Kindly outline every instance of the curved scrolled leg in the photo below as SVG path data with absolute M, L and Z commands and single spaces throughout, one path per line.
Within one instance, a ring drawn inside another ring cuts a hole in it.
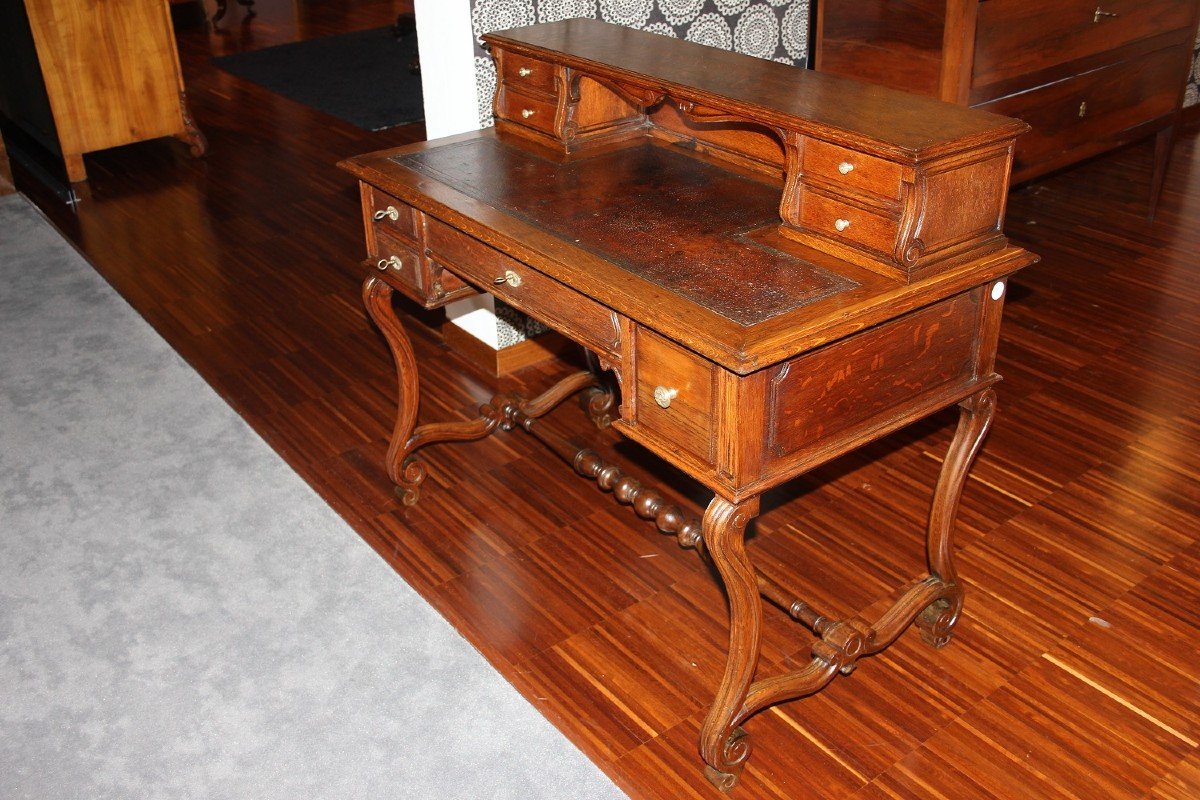
M 193 158 L 198 158 L 206 154 L 208 145 L 206 137 L 196 124 L 191 114 L 185 92 L 180 91 L 180 102 L 184 126 L 184 130 L 177 135 L 178 139 L 188 145 L 190 154 Z
M 931 508 L 927 537 L 928 560 L 931 576 L 944 582 L 951 589 L 946 595 L 927 606 L 915 621 L 925 642 L 938 649 L 949 643 L 963 606 L 963 590 L 958 580 L 953 557 L 953 533 L 960 497 L 970 468 L 990 427 L 995 411 L 996 397 L 993 389 L 987 388 L 960 403 L 960 416 L 957 429 L 940 472 Z
M 405 505 L 414 505 L 419 498 L 419 487 L 425 476 L 425 467 L 407 458 L 411 450 L 406 445 L 415 428 L 419 398 L 418 376 L 416 362 L 410 341 L 399 320 L 392 304 L 392 288 L 377 275 L 369 275 L 363 283 L 363 300 L 368 313 L 387 341 L 395 362 L 398 382 L 398 398 L 397 413 L 389 446 L 386 465 L 388 476 L 396 485 L 398 494 Z
M 700 751 L 707 765 L 705 774 L 719 790 L 728 791 L 733 788 L 750 753 L 749 737 L 739 726 L 741 711 L 758 665 L 762 612 L 756 572 L 746 553 L 744 539 L 746 525 L 758 513 L 759 503 L 757 496 L 738 505 L 718 496 L 709 505 L 702 520 L 702 534 L 709 557 L 723 580 L 729 602 L 730 626 L 730 643 L 724 675 L 712 705 L 703 723 L 700 738 Z

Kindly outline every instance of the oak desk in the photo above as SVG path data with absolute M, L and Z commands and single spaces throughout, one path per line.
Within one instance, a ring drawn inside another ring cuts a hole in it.
M 1001 231 L 1014 140 L 1026 127 L 1018 121 L 594 21 L 573 20 L 487 35 L 499 68 L 495 129 L 350 159 L 342 165 L 360 179 L 371 271 L 364 285 L 364 303 L 395 355 L 401 397 L 386 468 L 406 503 L 414 503 L 426 471 L 413 452 L 435 442 L 480 439 L 498 429 L 524 428 L 618 499 L 713 562 L 729 597 L 730 643 L 725 673 L 703 726 L 700 747 L 709 778 L 722 789 L 732 788 L 750 751 L 741 723 L 768 705 L 810 694 L 894 641 L 913 621 L 934 647 L 948 642 L 964 601 L 953 566 L 951 536 L 960 491 L 994 412 L 994 359 L 1006 278 L 1036 258 L 1008 244 Z M 961 405 L 960 422 L 936 488 L 928 530 L 928 574 L 899 589 L 893 607 L 877 620 L 827 618 L 756 571 L 743 543 L 763 491 L 953 403 Z M 499 395 L 474 420 L 417 424 L 417 364 L 391 301 L 396 290 L 431 308 L 468 294 L 488 291 L 589 349 L 605 372 L 574 374 L 531 401 Z M 715 495 L 700 521 L 590 453 L 540 429 L 536 420 L 560 402 L 581 391 L 596 424 L 608 424 L 709 487 Z M 795 672 L 756 679 L 762 594 L 816 634 L 810 664 Z

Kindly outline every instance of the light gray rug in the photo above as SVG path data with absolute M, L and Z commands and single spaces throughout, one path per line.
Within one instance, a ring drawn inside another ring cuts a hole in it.
M 524 700 L 329 509 L 111 289 L 22 197 L 0 198 L 0 799 L 369 798 L 614 798 L 625 796 Z

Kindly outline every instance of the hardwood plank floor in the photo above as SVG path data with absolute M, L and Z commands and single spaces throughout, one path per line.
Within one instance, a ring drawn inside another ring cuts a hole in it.
M 208 157 L 194 162 L 176 141 L 151 142 L 88 156 L 90 192 L 76 212 L 15 176 L 106 277 L 320 494 L 516 686 L 634 798 L 712 798 L 695 749 L 697 730 L 723 664 L 726 624 L 722 593 L 700 562 L 517 434 L 428 450 L 429 481 L 416 508 L 400 506 L 382 470 L 395 388 L 390 356 L 359 305 L 361 235 L 356 186 L 332 165 L 342 157 L 420 139 L 421 126 L 367 133 L 220 72 L 210 56 L 391 23 L 406 2 L 333 2 L 309 5 L 257 0 L 258 17 L 244 23 L 235 4 L 218 30 L 192 29 L 178 33 L 191 109 L 211 143 Z M 1194 127 L 1179 139 L 1156 222 L 1144 219 L 1153 148 L 1139 145 L 1020 189 L 1010 198 L 1009 234 L 1044 258 L 1013 281 L 1001 338 L 998 421 L 963 495 L 958 561 L 968 585 L 967 607 L 954 644 L 934 653 L 914 633 L 817 696 L 770 710 L 748 722 L 756 750 L 736 798 L 1200 798 L 1200 133 Z M 923 570 L 923 515 L 955 418 L 942 413 L 769 494 L 751 544 L 766 573 L 825 610 L 842 616 L 879 606 L 894 587 Z M 430 315 L 413 314 L 426 421 L 466 415 L 496 389 L 443 349 Z M 547 421 L 694 508 L 707 499 L 699 487 L 565 407 Z M 762 670 L 779 670 L 806 657 L 807 636 L 768 610 Z M 516 389 L 545 385 L 560 369 L 542 367 L 511 381 Z

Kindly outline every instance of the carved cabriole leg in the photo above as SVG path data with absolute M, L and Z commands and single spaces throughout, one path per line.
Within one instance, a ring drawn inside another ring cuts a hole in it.
M 207 152 L 207 139 L 197 125 L 192 117 L 185 92 L 180 90 L 180 105 L 184 126 L 184 130 L 176 134 L 176 138 L 188 145 L 190 154 L 194 158 L 199 158 Z
M 405 463 L 409 452 L 406 445 L 415 427 L 419 398 L 419 392 L 416 362 L 410 341 L 395 312 L 392 302 L 393 289 L 379 277 L 372 274 L 363 283 L 363 300 L 368 313 L 387 341 L 395 362 L 398 382 L 398 397 L 397 414 L 389 447 L 386 465 L 388 475 L 397 487 L 397 492 L 405 505 L 413 505 L 419 497 L 418 488 L 425 476 L 425 468 L 414 462 Z
M 744 534 L 747 524 L 758 513 L 759 501 L 756 497 L 737 505 L 717 495 L 709 505 L 702 520 L 702 533 L 709 557 L 722 579 L 728 596 L 730 623 L 730 642 L 725 671 L 718 692 L 702 726 L 700 738 L 700 752 L 706 763 L 706 775 L 721 791 L 729 791 L 736 783 L 751 749 L 747 736 L 737 725 L 744 717 L 741 711 L 758 664 L 762 610 L 756 573 L 745 550 Z
M 481 407 L 479 416 L 472 420 L 416 425 L 419 402 L 419 387 L 416 360 L 410 341 L 395 312 L 391 287 L 378 276 L 370 274 L 363 283 L 363 300 L 368 313 L 387 341 L 396 365 L 398 388 L 397 414 L 386 460 L 387 473 L 396 486 L 397 493 L 404 505 L 411 506 L 419 500 L 419 488 L 427 474 L 424 466 L 413 458 L 413 453 L 421 447 L 440 442 L 461 442 L 481 439 L 500 429 L 512 428 L 514 416 L 520 413 L 529 419 L 535 419 L 547 413 L 568 397 L 593 384 L 596 378 L 589 372 L 574 373 L 560 381 L 541 395 L 528 401 L 499 394 Z
M 933 647 L 941 648 L 949 642 L 963 606 L 963 590 L 958 580 L 953 557 L 953 532 L 961 494 L 970 468 L 980 448 L 993 419 L 996 399 L 994 390 L 989 388 L 965 400 L 960 405 L 960 416 L 957 429 L 940 472 L 931 508 L 927 538 L 928 559 L 931 576 L 943 582 L 949 589 L 948 595 L 930 604 L 916 620 L 923 639 Z

